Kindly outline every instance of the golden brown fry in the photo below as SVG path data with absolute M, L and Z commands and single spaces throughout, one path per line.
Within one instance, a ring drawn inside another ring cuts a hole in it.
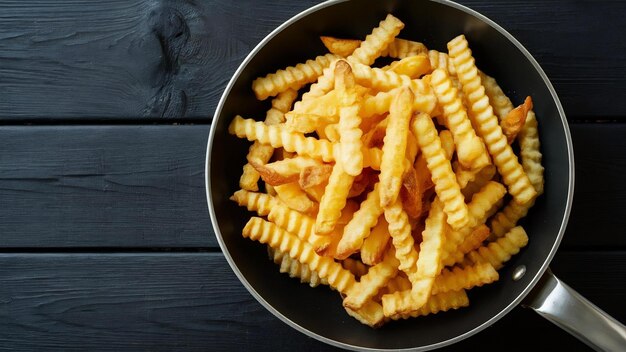
M 385 118 L 380 121 L 365 134 L 364 134 L 362 138 L 363 142 L 363 145 L 369 148 L 373 147 L 382 148 L 384 136 L 385 136 L 387 126 L 389 119 Z
M 249 211 L 257 212 L 259 216 L 264 216 L 268 215 L 274 205 L 275 206 L 278 202 L 278 200 L 271 196 L 267 194 L 263 193 L 251 192 L 244 190 L 237 190 L 229 199 L 235 201 L 238 205 L 246 207 Z
M 479 71 L 480 78 L 483 85 L 485 89 L 485 93 L 489 99 L 490 104 L 493 108 L 495 113 L 501 121 L 514 107 L 510 99 L 506 95 L 493 77 L 491 77 Z
M 511 229 L 507 234 L 500 238 L 467 254 L 463 264 L 467 266 L 480 263 L 489 263 L 497 270 L 501 268 L 505 262 L 509 260 L 511 256 L 518 253 L 520 249 L 527 245 L 528 241 L 528 237 L 525 231 L 520 225 Z
M 389 233 L 392 239 L 392 243 L 395 249 L 395 257 L 400 261 L 399 269 L 407 273 L 407 275 L 413 275 L 416 271 L 416 263 L 418 258 L 418 254 L 414 246 L 414 241 L 411 235 L 411 229 L 408 217 L 402 208 L 401 200 L 399 198 L 395 203 L 385 208 L 384 212 L 385 218 L 388 224 Z
M 447 216 L 447 222 L 451 225 L 453 229 L 458 229 L 465 226 L 469 220 L 468 210 L 456 179 L 451 167 L 450 161 L 446 159 L 435 127 L 429 115 L 425 114 L 420 114 L 414 117 L 412 124 L 412 130 L 417 139 L 422 154 L 426 160 L 427 166 L 430 171 L 435 187 L 436 193 L 443 203 L 445 212 Z
M 375 226 L 379 217 L 384 211 L 380 205 L 379 190 L 379 184 L 377 183 L 372 191 L 368 193 L 367 198 L 362 202 L 358 211 L 354 213 L 353 217 L 348 224 L 344 227 L 343 235 L 338 245 L 335 257 L 339 259 L 344 259 L 356 252 L 362 245 L 365 238 L 369 236 L 371 228 Z
M 390 236 L 388 229 L 388 224 L 383 215 L 379 219 L 377 224 L 372 228 L 369 236 L 364 241 L 360 253 L 361 259 L 363 263 L 371 266 L 379 263 L 382 259 L 388 243 Z
M 246 138 L 250 141 L 254 141 L 258 140 L 261 143 L 270 145 L 274 148 L 282 147 L 289 152 L 295 152 L 302 156 L 309 156 L 313 158 L 320 159 L 326 162 L 334 161 L 333 150 L 332 144 L 326 140 L 319 140 L 312 137 L 305 137 L 303 134 L 289 131 L 282 126 L 278 125 L 267 126 L 262 122 L 258 122 L 251 119 L 244 119 L 238 115 L 233 120 L 229 126 L 229 133 L 235 135 L 240 138 Z
M 304 191 L 299 186 L 297 182 L 293 182 L 276 186 L 273 186 L 278 198 L 286 205 L 290 208 L 302 213 L 312 215 L 317 213 L 318 209 L 318 204 L 309 199 Z
M 454 142 L 452 134 L 449 130 L 443 130 L 439 132 L 439 137 L 447 159 L 451 160 L 453 156 L 455 148 Z
M 320 278 L 317 272 L 311 270 L 309 266 L 302 264 L 285 253 L 279 250 L 275 250 L 268 246 L 268 253 L 272 261 L 280 266 L 279 271 L 282 273 L 286 273 L 292 278 L 299 278 L 301 283 L 308 283 L 312 287 L 316 287 L 320 284 L 328 285 L 327 280 Z
M 457 93 L 458 91 L 453 85 L 449 77 L 445 71 L 441 69 L 436 69 L 431 76 L 431 85 L 440 105 L 443 107 L 443 116 L 450 131 L 453 135 L 458 158 L 460 163 L 467 168 L 478 169 L 484 167 L 490 163 L 486 148 L 482 141 L 476 134 L 473 128 L 460 98 Z
M 274 224 L 257 217 L 252 217 L 248 222 L 242 231 L 242 236 L 262 243 L 269 244 L 272 248 L 280 250 L 286 253 L 292 258 L 300 262 L 309 266 L 311 270 L 317 271 L 321 279 L 326 279 L 330 286 L 343 293 L 347 293 L 352 288 L 356 282 L 354 276 L 331 258 L 322 257 L 317 255 L 311 246 L 294 235 L 281 229 Z
M 324 45 L 328 50 L 331 53 L 345 58 L 349 56 L 361 45 L 361 41 L 356 39 L 344 39 L 327 36 L 319 36 Z
M 469 299 L 464 289 L 458 291 L 450 291 L 431 296 L 427 302 L 420 309 L 404 314 L 397 315 L 390 317 L 392 320 L 405 319 L 412 317 L 424 316 L 431 314 L 435 314 L 441 311 L 447 311 L 451 309 L 456 309 L 468 306 L 469 304 Z
M 433 71 L 439 69 L 443 70 L 450 76 L 456 76 L 456 71 L 452 62 L 448 55 L 444 53 L 434 50 L 429 50 L 428 55 L 431 67 Z
M 284 114 L 290 109 L 293 102 L 297 96 L 297 91 L 290 89 L 280 93 L 272 101 L 272 108 L 266 113 L 265 124 L 270 125 L 281 123 L 285 120 Z M 268 162 L 272 156 L 274 149 L 272 146 L 262 144 L 257 141 L 255 141 L 250 148 L 247 156 L 247 160 L 252 160 L 260 164 L 264 164 Z M 246 164 L 243 168 L 243 173 L 240 179 L 240 187 L 245 190 L 254 191 L 258 191 L 258 181 L 260 176 L 251 164 Z
M 361 173 L 363 166 L 363 156 L 362 152 L 363 144 L 361 140 L 362 132 L 359 127 L 361 123 L 361 119 L 358 113 L 359 109 L 359 104 L 357 101 L 357 94 L 354 89 L 354 78 L 349 64 L 345 61 L 341 60 L 336 64 L 335 73 L 335 89 L 340 92 L 341 100 L 340 116 L 338 125 L 341 147 L 340 161 L 343 165 L 344 172 L 352 176 L 357 176 Z
M 507 138 L 508 143 L 511 144 L 515 139 L 525 124 L 528 112 L 532 109 L 533 105 L 532 100 L 530 96 L 525 99 L 524 103 L 514 109 L 508 113 L 500 123 L 504 134 Z
M 522 159 L 522 165 L 538 195 L 543 194 L 544 188 L 544 168 L 541 163 L 542 159 L 542 155 L 540 151 L 540 144 L 535 113 L 531 110 L 527 114 L 526 122 L 519 135 L 520 154 Z
M 359 204 L 351 200 L 347 200 L 345 207 L 341 211 L 341 216 L 337 221 L 335 227 L 329 235 L 324 235 L 330 238 L 330 243 L 327 248 L 317 251 L 318 254 L 326 257 L 330 257 L 334 258 L 335 256 L 338 244 L 342 236 L 344 227 L 352 218 L 354 214 L 359 208 Z
M 300 174 L 304 168 L 320 168 L 324 165 L 318 160 L 306 157 L 295 157 L 293 158 L 283 159 L 264 165 L 258 164 L 254 161 L 250 161 L 250 163 L 259 173 L 265 182 L 273 186 L 294 182 L 299 180 Z
M 446 252 L 442 260 L 442 264 L 445 266 L 450 266 L 454 265 L 463 261 L 465 255 L 475 249 L 481 246 L 482 242 L 488 238 L 490 234 L 490 230 L 486 225 L 482 224 L 475 228 L 469 235 L 465 237 L 462 243 L 457 247 L 455 251 L 451 252 Z
M 381 163 L 380 186 L 380 194 L 381 208 L 394 203 L 398 196 L 402 182 L 402 176 L 404 172 L 404 161 L 409 130 L 409 122 L 411 118 L 412 110 L 410 102 L 413 100 L 413 93 L 408 89 L 402 89 L 398 94 L 391 104 L 389 119 L 383 146 L 383 157 Z
M 285 126 L 289 131 L 303 133 L 310 133 L 316 131 L 316 128 L 321 125 L 327 125 L 332 123 L 336 123 L 338 119 L 336 116 L 318 115 L 319 114 L 305 113 L 289 112 L 285 114 L 286 120 Z
M 354 180 L 354 176 L 345 173 L 341 163 L 337 162 L 334 167 L 324 194 L 320 203 L 320 210 L 317 216 L 315 229 L 316 233 L 321 235 L 330 234 L 334 228 L 338 219 L 341 215 L 341 211 L 345 205 L 349 191 Z
M 429 73 L 431 69 L 430 62 L 428 56 L 424 53 L 416 55 L 407 57 L 397 61 L 392 62 L 389 66 L 383 68 L 394 72 L 398 74 L 406 75 L 412 79 L 416 79 L 427 73 Z
M 484 92 L 472 54 L 464 35 L 460 35 L 448 43 L 449 52 L 457 70 L 457 75 L 470 105 L 471 116 L 480 135 L 483 139 L 504 182 L 508 186 L 509 192 L 518 202 L 522 204 L 532 201 L 536 196 L 536 192 L 513 151 L 508 144 L 487 97 Z
M 317 236 L 314 232 L 315 219 L 311 217 L 293 210 L 277 201 L 267 216 L 268 220 L 287 231 L 295 235 L 302 240 L 307 242 L 313 246 L 317 252 L 324 251 L 330 244 L 330 239 L 326 236 Z
M 365 39 L 361 44 L 347 59 L 350 64 L 358 63 L 368 65 L 372 65 L 374 62 L 394 40 L 404 26 L 404 24 L 397 18 L 390 14 L 388 14 L 384 20 L 380 22 L 378 27 L 374 28 L 372 32 Z
M 421 183 L 413 166 L 409 165 L 408 169 L 405 172 L 402 179 L 402 187 L 400 191 L 400 196 L 402 200 L 403 208 L 409 217 L 414 218 L 418 218 L 421 216 L 423 209 L 423 191 Z
M 329 54 L 317 57 L 313 60 L 309 60 L 302 64 L 302 63 L 295 66 L 290 66 L 284 69 L 268 75 L 264 77 L 260 77 L 253 81 L 252 88 L 259 100 L 263 100 L 270 96 L 274 96 L 283 91 L 290 89 L 297 90 L 306 84 L 314 82 L 322 73 L 324 68 L 328 67 L 332 61 L 338 59 L 337 55 Z
M 444 269 L 441 274 L 436 279 L 431 292 L 434 296 L 439 293 L 451 291 L 457 291 L 463 289 L 468 290 L 474 287 L 479 286 L 497 281 L 499 277 L 498 273 L 490 263 L 480 263 L 473 266 L 469 266 L 464 268 L 454 267 L 451 271 L 448 269 Z
M 388 112 L 392 101 L 397 94 L 401 87 L 385 91 L 381 91 L 373 95 L 366 95 L 362 101 L 360 113 L 361 116 L 365 121 L 373 116 L 381 116 Z M 410 85 L 414 95 L 413 106 L 413 110 L 424 112 L 433 112 L 436 108 L 437 104 L 436 97 L 428 85 L 427 86 L 423 80 L 413 80 L 410 82 L 404 82 Z
M 343 301 L 343 306 L 353 309 L 359 309 L 369 300 L 376 295 L 379 290 L 386 284 L 388 280 L 395 276 L 399 272 L 397 268 L 399 264 L 392 251 L 390 251 L 382 262 L 371 267 L 365 275 L 361 276 L 359 281 L 346 296 Z
M 322 164 L 318 166 L 307 166 L 301 169 L 298 176 L 298 183 L 302 189 L 306 189 L 317 186 L 321 185 L 327 182 L 331 174 L 333 169 L 332 165 L 326 164 Z
M 397 38 L 395 38 L 386 48 L 380 56 L 388 56 L 393 58 L 402 59 L 411 56 L 417 55 L 422 53 L 426 53 L 428 50 L 425 45 L 419 42 Z
M 350 309 L 352 308 L 345 307 L 346 312 L 353 317 L 363 324 L 367 325 L 373 328 L 376 328 L 380 326 L 385 322 L 385 318 L 383 312 L 382 306 L 378 303 L 370 300 L 365 303 L 362 307 L 356 310 Z

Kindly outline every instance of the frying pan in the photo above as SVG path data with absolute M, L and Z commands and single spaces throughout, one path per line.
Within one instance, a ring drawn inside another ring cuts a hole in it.
M 626 347 L 626 328 L 583 298 L 551 274 L 548 268 L 564 233 L 572 203 L 574 179 L 574 160 L 570 134 L 563 110 L 552 85 L 539 65 L 520 43 L 502 28 L 484 16 L 470 9 L 449 1 L 387 0 L 333 0 L 317 5 L 293 17 L 268 35 L 247 57 L 231 79 L 216 109 L 208 143 L 206 167 L 206 187 L 210 215 L 221 249 L 233 270 L 246 288 L 267 309 L 290 326 L 314 338 L 339 347 L 358 350 L 427 350 L 451 344 L 474 334 L 494 323 L 520 303 L 529 306 L 596 349 L 617 350 Z M 347 316 L 337 293 L 325 288 L 313 289 L 279 273 L 274 263 L 268 260 L 265 246 L 243 238 L 240 233 L 250 214 L 227 199 L 237 188 L 249 143 L 229 135 L 226 128 L 236 114 L 261 120 L 269 107 L 269 101 L 257 102 L 251 89 L 251 82 L 257 77 L 326 52 L 318 37 L 324 35 L 363 39 L 388 13 L 392 13 L 406 24 L 399 37 L 423 42 L 431 48 L 445 51 L 447 41 L 461 33 L 467 37 L 479 67 L 497 80 L 514 102 L 521 102 L 526 95 L 531 95 L 538 120 L 545 173 L 545 191 L 522 223 L 530 238 L 528 246 L 510 260 L 500 272 L 500 280 L 493 284 L 469 290 L 470 307 L 420 318 L 390 323 L 379 329 L 374 330 Z

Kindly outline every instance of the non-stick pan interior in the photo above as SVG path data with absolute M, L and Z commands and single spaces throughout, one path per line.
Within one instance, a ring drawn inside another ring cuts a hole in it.
M 447 342 L 496 321 L 495 317 L 521 299 L 522 294 L 546 264 L 559 241 L 561 230 L 568 212 L 568 198 L 572 166 L 568 151 L 568 132 L 560 115 L 558 104 L 543 78 L 524 53 L 500 31 L 458 6 L 428 1 L 408 1 L 353 0 L 323 6 L 293 21 L 261 47 L 234 79 L 216 112 L 212 143 L 209 150 L 209 185 L 217 235 L 222 237 L 223 249 L 239 276 L 261 302 L 277 311 L 283 318 L 321 338 L 352 346 L 365 348 L 394 349 L 424 347 Z M 236 190 L 249 143 L 228 134 L 227 126 L 236 114 L 262 121 L 270 101 L 257 102 L 251 89 L 251 82 L 255 78 L 326 52 L 318 37 L 324 35 L 363 39 L 388 13 L 392 13 L 406 24 L 399 37 L 424 42 L 429 48 L 446 51 L 446 42 L 461 33 L 466 35 L 480 69 L 495 77 L 515 104 L 520 104 L 526 95 L 532 96 L 538 121 L 545 169 L 545 194 L 540 198 L 523 223 L 531 242 L 500 271 L 500 279 L 497 283 L 469 291 L 470 307 L 455 311 L 404 321 L 390 323 L 377 330 L 362 325 L 347 315 L 342 307 L 339 295 L 326 287 L 311 288 L 278 272 L 277 266 L 269 261 L 265 246 L 242 238 L 240 233 L 250 214 L 227 199 Z M 526 265 L 526 274 L 519 282 L 511 279 L 512 270 L 521 265 Z

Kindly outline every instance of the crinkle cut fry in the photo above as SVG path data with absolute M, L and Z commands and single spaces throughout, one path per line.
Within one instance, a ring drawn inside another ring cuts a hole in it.
M 380 22 L 378 27 L 374 28 L 371 33 L 351 55 L 345 59 L 352 65 L 356 63 L 371 65 L 377 57 L 381 54 L 384 49 L 397 35 L 403 27 L 403 23 L 392 15 L 388 15 L 384 20 Z M 333 88 L 334 73 L 333 75 L 334 65 L 332 65 L 324 70 L 316 83 L 312 84 L 308 92 L 302 95 L 302 102 L 324 95 Z M 301 107 L 298 101 L 293 108 L 296 112 Z
M 339 56 L 332 54 L 326 54 L 296 65 L 285 68 L 277 71 L 264 77 L 260 77 L 254 80 L 252 84 L 252 88 L 258 100 L 264 100 L 270 96 L 274 96 L 289 89 L 298 90 L 308 83 L 312 83 L 323 73 L 323 69 L 330 66 L 333 61 L 339 59 Z
M 453 61 L 457 71 L 457 75 L 463 87 L 463 91 L 469 102 L 471 115 L 474 120 L 474 124 L 485 143 L 499 172 L 508 188 L 511 195 L 521 204 L 529 202 L 536 197 L 536 193 L 512 149 L 502 131 L 498 119 L 493 112 L 493 108 L 489 104 L 489 99 L 485 94 L 485 90 L 478 75 L 478 71 L 464 35 L 460 35 L 448 43 L 449 54 Z
M 238 190 L 229 198 L 236 202 L 240 206 L 244 206 L 250 211 L 257 212 L 259 216 L 267 216 L 271 210 L 279 201 L 273 197 L 268 194 L 264 193 L 251 192 L 244 190 Z
M 353 287 L 356 282 L 354 276 L 331 258 L 323 257 L 316 254 L 312 246 L 301 240 L 296 236 L 288 232 L 283 230 L 276 225 L 257 217 L 252 217 L 245 226 L 242 232 L 243 236 L 262 243 L 269 244 L 272 248 L 280 250 L 286 253 L 292 258 L 299 261 L 300 263 L 308 265 L 311 270 L 316 271 L 321 279 L 326 279 L 330 286 L 345 294 Z
M 462 243 L 456 246 L 456 250 L 447 248 L 442 260 L 442 265 L 448 267 L 455 265 L 455 264 L 463 262 L 465 255 L 481 246 L 483 242 L 490 236 L 490 229 L 486 225 L 482 224 L 474 229 L 470 234 L 466 236 Z
M 343 164 L 343 168 L 346 173 L 356 177 L 361 173 L 363 166 L 363 156 L 362 152 L 363 146 L 361 138 L 363 132 L 359 127 L 361 123 L 361 118 L 359 114 L 360 105 L 357 99 L 357 94 L 354 87 L 355 86 L 354 79 L 350 66 L 346 61 L 341 60 L 336 64 L 335 73 L 335 88 L 342 96 L 342 105 L 339 110 L 339 120 L 338 127 L 341 146 L 342 146 L 339 161 Z
M 286 273 L 292 278 L 299 278 L 301 283 L 308 283 L 312 287 L 316 287 L 320 284 L 328 285 L 327 280 L 322 280 L 316 272 L 311 270 L 308 265 L 304 265 L 290 257 L 282 251 L 274 249 L 268 246 L 268 253 L 275 264 L 279 264 L 279 271 L 282 273 Z
M 500 238 L 467 254 L 463 264 L 467 266 L 480 263 L 490 263 L 498 271 L 511 257 L 519 252 L 521 248 L 527 245 L 528 241 L 528 237 L 525 231 L 520 225 L 511 229 L 507 234 Z
M 315 202 L 309 199 L 306 193 L 299 186 L 297 182 L 293 182 L 276 186 L 274 188 L 277 194 L 277 198 L 286 205 L 292 209 L 305 214 L 316 214 L 318 210 L 318 203 Z
M 364 241 L 360 251 L 361 260 L 368 265 L 374 265 L 379 263 L 382 259 L 390 237 L 388 229 L 388 224 L 382 215 L 379 219 L 377 224 L 371 230 L 370 234 Z
M 330 236 L 319 236 L 314 233 L 315 219 L 291 209 L 283 204 L 278 203 L 273 205 L 268 215 L 267 214 L 268 220 L 274 223 L 285 230 L 295 235 L 302 240 L 307 242 L 313 246 L 318 254 L 330 245 Z
M 376 295 L 379 290 L 386 284 L 388 280 L 395 276 L 399 272 L 397 268 L 399 264 L 393 253 L 389 253 L 382 262 L 371 267 L 365 275 L 361 276 L 360 280 L 347 295 L 344 299 L 343 303 L 345 307 L 356 309 L 360 308 L 369 300 Z
M 363 99 L 361 107 L 360 114 L 363 117 L 369 117 L 383 114 L 389 111 L 390 106 L 393 99 L 401 88 L 402 87 L 386 91 L 381 91 L 372 96 L 367 96 Z M 427 112 L 432 112 L 436 106 L 436 97 L 432 92 L 426 91 L 416 91 L 413 89 L 414 97 L 412 104 L 414 111 Z M 416 83 L 413 88 L 420 87 L 421 89 L 423 87 L 422 83 Z
M 478 169 L 490 164 L 490 159 L 485 146 L 482 141 L 476 134 L 472 126 L 461 100 L 458 96 L 457 92 L 446 72 L 441 69 L 436 69 L 431 75 L 431 85 L 440 104 L 443 108 L 443 115 L 447 122 L 447 126 L 453 135 L 459 161 L 464 167 Z
M 383 212 L 383 208 L 380 206 L 379 187 L 379 183 L 376 183 L 373 190 L 369 192 L 365 200 L 361 203 L 360 208 L 354 215 L 348 224 L 345 226 L 342 237 L 337 248 L 336 259 L 344 259 L 356 252 L 362 246 L 364 239 L 369 236 L 371 228 L 376 225 L 380 216 Z
M 346 203 L 348 194 L 355 177 L 345 173 L 340 162 L 336 162 L 334 166 L 324 193 L 321 200 L 316 220 L 315 232 L 320 235 L 326 235 L 331 233 L 335 227 L 337 221 L 341 216 L 341 211 L 344 207 Z
M 427 47 L 422 43 L 404 39 L 395 38 L 386 48 L 381 54 L 381 56 L 387 56 L 398 59 L 402 59 L 411 56 L 417 55 L 428 51 Z
M 409 222 L 408 216 L 402 207 L 401 200 L 398 198 L 393 204 L 385 208 L 384 211 L 385 218 L 389 226 L 389 232 L 392 239 L 392 243 L 395 249 L 395 257 L 400 261 L 399 269 L 407 273 L 407 275 L 415 275 L 416 269 L 416 263 L 418 258 L 418 254 L 414 246 L 414 240 L 411 234 L 411 228 Z
M 380 178 L 380 206 L 383 207 L 393 203 L 398 197 L 402 183 L 402 177 L 405 168 L 403 161 L 405 158 L 407 142 L 409 130 L 409 124 L 412 114 L 412 109 L 409 102 L 413 100 L 413 94 L 408 88 L 399 91 L 398 94 L 391 103 L 389 118 L 384 139 Z
M 490 104 L 493 108 L 495 113 L 500 120 L 504 118 L 514 108 L 513 104 L 503 91 L 494 78 L 479 71 L 480 78 L 485 90 L 485 93 L 489 99 Z
M 268 144 L 275 148 L 283 147 L 287 152 L 294 152 L 314 158 L 320 159 L 326 162 L 334 161 L 332 143 L 326 140 L 319 140 L 312 137 L 305 137 L 303 134 L 289 131 L 276 125 L 269 126 L 251 119 L 245 119 L 238 115 L 233 120 L 229 126 L 229 133 L 235 135 L 240 138 L 246 138 L 250 141 L 257 140 L 264 144 Z
M 293 102 L 297 96 L 297 91 L 290 89 L 278 94 L 276 98 L 272 100 L 272 108 L 266 113 L 265 124 L 272 125 L 280 123 L 285 120 L 284 114 L 290 109 Z M 269 145 L 263 145 L 256 140 L 251 146 L 247 155 L 247 161 L 253 160 L 259 164 L 264 164 L 268 162 L 272 156 L 274 148 Z M 255 170 L 253 166 L 248 163 L 243 166 L 243 173 L 240 179 L 240 188 L 251 191 L 258 191 L 258 187 L 259 173 Z
M 395 315 L 390 318 L 394 320 L 406 319 L 413 317 L 423 316 L 431 314 L 435 314 L 441 311 L 447 311 L 451 309 L 457 309 L 463 307 L 467 307 L 469 304 L 469 299 L 464 289 L 458 291 L 450 291 L 431 296 L 427 302 L 420 308 L 418 310 L 407 313 Z
M 436 295 L 443 292 L 456 291 L 463 289 L 468 290 L 474 287 L 491 283 L 499 279 L 499 274 L 490 263 L 480 263 L 472 266 L 468 266 L 464 268 L 454 267 L 451 269 L 445 268 L 437 278 L 436 278 L 432 288 L 431 294 Z
M 417 139 L 420 148 L 426 160 L 428 168 L 431 173 L 437 195 L 443 203 L 445 212 L 447 216 L 447 222 L 451 225 L 453 229 L 458 229 L 463 227 L 468 224 L 469 218 L 468 209 L 461 191 L 451 167 L 450 161 L 446 159 L 445 154 L 441 146 L 437 131 L 429 115 L 427 114 L 419 114 L 413 118 L 412 125 L 412 130 Z

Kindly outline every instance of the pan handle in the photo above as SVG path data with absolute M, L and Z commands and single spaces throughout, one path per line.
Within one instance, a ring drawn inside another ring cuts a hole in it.
M 598 351 L 624 351 L 626 347 L 626 327 L 583 297 L 570 287 L 561 281 L 548 269 L 532 291 L 521 305 L 531 308 L 536 312 Z

